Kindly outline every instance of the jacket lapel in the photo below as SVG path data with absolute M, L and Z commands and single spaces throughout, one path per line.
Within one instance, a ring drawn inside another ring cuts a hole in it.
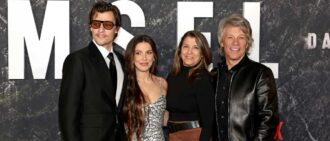
M 93 42 L 90 42 L 89 47 L 91 59 L 97 72 L 101 83 L 100 84 L 104 89 L 106 93 L 104 97 L 109 101 L 115 105 L 116 105 L 114 94 L 114 89 L 112 85 L 111 84 L 111 77 L 106 63 L 102 55 L 98 49 Z

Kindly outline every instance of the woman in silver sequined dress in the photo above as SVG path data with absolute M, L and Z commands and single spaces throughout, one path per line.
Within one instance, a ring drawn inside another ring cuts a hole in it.
M 152 38 L 146 35 L 142 35 L 136 36 L 129 42 L 125 54 L 125 69 L 127 76 L 127 84 L 125 96 L 124 109 L 123 109 L 125 120 L 128 141 L 165 141 L 164 136 L 162 128 L 165 122 L 164 118 L 166 106 L 166 100 L 165 96 L 167 89 L 167 84 L 166 80 L 162 78 L 155 75 L 156 71 L 158 58 L 157 54 L 156 45 Z

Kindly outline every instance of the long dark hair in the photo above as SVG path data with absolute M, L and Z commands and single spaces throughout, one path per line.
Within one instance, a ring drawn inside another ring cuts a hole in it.
M 195 38 L 195 40 L 197 44 L 201 51 L 201 55 L 202 57 L 200 62 L 192 68 L 189 72 L 188 78 L 191 80 L 194 80 L 202 70 L 207 69 L 209 64 L 212 62 L 212 55 L 207 40 L 204 35 L 200 32 L 196 31 L 187 31 L 183 36 L 175 53 L 175 55 L 172 69 L 171 74 L 175 76 L 178 75 L 181 70 L 181 69 L 183 66 L 183 62 L 181 56 L 180 57 L 183 42 L 185 38 L 190 37 Z
M 134 63 L 135 53 L 135 49 L 138 43 L 144 42 L 149 43 L 152 49 L 154 56 L 154 61 L 150 69 L 150 74 L 156 74 L 157 67 L 158 61 L 158 56 L 155 42 L 153 40 L 150 36 L 144 35 L 138 35 L 140 36 L 135 36 L 128 44 L 125 54 L 125 71 L 127 74 L 127 89 L 125 93 L 125 99 L 123 111 L 124 113 L 125 122 L 127 125 L 128 133 L 128 140 L 131 141 L 134 134 L 135 134 L 138 140 L 139 141 L 141 141 L 141 136 L 143 132 L 144 128 L 145 120 L 145 112 L 147 112 L 143 109 L 146 102 L 143 93 L 138 84 L 137 80 L 136 71 Z

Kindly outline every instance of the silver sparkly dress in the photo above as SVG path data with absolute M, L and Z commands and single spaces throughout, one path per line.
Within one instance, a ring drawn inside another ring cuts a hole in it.
M 163 125 L 164 118 L 164 114 L 166 107 L 166 100 L 165 95 L 161 95 L 156 102 L 150 104 L 145 107 L 146 112 L 145 121 L 145 129 L 142 135 L 142 141 L 165 141 L 162 127 Z

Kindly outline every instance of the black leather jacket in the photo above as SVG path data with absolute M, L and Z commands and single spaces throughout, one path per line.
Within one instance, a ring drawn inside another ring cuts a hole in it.
M 278 114 L 278 104 L 275 80 L 271 70 L 267 67 L 259 63 L 257 63 L 249 59 L 245 56 L 238 65 L 232 68 L 233 74 L 230 81 L 228 99 L 228 136 L 230 141 L 269 141 L 273 139 L 279 119 Z M 214 78 L 215 89 L 216 95 L 219 94 L 218 89 L 218 81 L 221 76 L 220 68 L 214 70 L 215 74 Z M 218 121 L 219 117 L 217 117 L 220 104 L 216 102 L 215 106 L 216 112 L 216 126 L 218 130 L 221 126 Z M 228 67 L 224 64 L 221 64 L 217 67 Z M 215 138 L 219 139 L 219 134 L 217 134 Z

